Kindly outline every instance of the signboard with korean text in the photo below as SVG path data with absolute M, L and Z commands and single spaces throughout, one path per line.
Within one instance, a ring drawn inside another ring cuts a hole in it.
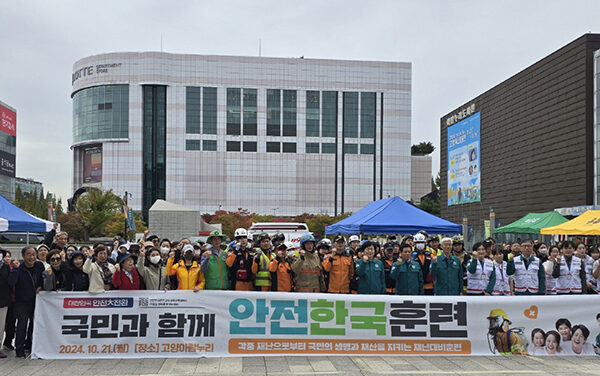
M 0 130 L 9 134 L 16 137 L 16 112 L 4 106 L 0 105 Z
M 448 206 L 481 201 L 481 194 L 480 131 L 480 111 L 447 128 L 447 156 L 448 164 L 447 168 L 448 182 L 448 197 L 447 204 Z
M 545 296 L 457 297 L 322 294 L 225 291 L 110 291 L 99 295 L 68 292 L 42 292 L 37 297 L 32 354 L 34 358 L 55 359 L 80 358 L 207 357 L 297 355 L 460 355 L 527 354 L 534 355 L 593 355 L 599 329 L 596 317 L 600 310 L 600 295 L 570 296 Z M 566 319 L 571 327 L 568 341 L 556 332 L 556 327 Z

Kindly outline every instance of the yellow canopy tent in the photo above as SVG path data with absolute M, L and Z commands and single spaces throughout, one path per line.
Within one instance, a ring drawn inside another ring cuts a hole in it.
M 554 226 L 540 229 L 540 233 L 550 235 L 554 234 L 567 235 L 600 235 L 600 210 L 589 210 L 567 222 Z

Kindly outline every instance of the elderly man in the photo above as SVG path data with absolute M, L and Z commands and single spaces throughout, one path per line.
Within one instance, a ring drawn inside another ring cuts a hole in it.
M 516 256 L 512 253 L 508 255 L 509 260 L 507 264 L 507 274 L 513 278 L 514 284 L 514 295 L 532 295 L 534 294 L 545 295 L 545 271 L 539 258 L 533 256 L 533 240 L 526 240 L 521 243 L 520 247 L 521 255 Z
M 452 238 L 443 238 L 441 242 L 442 254 L 436 257 L 432 257 L 432 262 L 430 266 L 430 270 L 431 274 L 434 278 L 434 291 L 435 295 L 463 295 L 463 273 L 460 261 L 457 257 L 452 255 Z
M 57 232 L 58 227 L 58 223 L 54 223 L 53 229 L 46 234 L 44 238 L 43 244 L 47 246 L 49 250 L 55 249 L 59 249 L 63 255 L 66 255 L 66 251 L 68 239 L 68 235 L 66 232 L 62 231 Z

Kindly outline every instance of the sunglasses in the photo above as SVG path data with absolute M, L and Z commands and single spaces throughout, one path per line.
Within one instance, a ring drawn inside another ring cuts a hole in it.
M 58 258 L 51 258 L 50 261 L 52 262 L 59 261 L 62 259 Z

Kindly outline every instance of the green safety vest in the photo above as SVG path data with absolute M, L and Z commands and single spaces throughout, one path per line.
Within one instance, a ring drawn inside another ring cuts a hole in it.
M 208 262 L 208 269 L 206 274 L 205 272 L 205 282 L 206 280 L 205 289 L 208 290 L 224 290 L 228 289 L 228 272 L 226 262 L 226 252 L 221 251 L 218 257 L 212 254 Z
M 255 286 L 271 286 L 270 272 L 268 270 L 269 259 L 265 254 L 261 252 L 260 257 L 260 261 L 258 271 L 255 277 Z

